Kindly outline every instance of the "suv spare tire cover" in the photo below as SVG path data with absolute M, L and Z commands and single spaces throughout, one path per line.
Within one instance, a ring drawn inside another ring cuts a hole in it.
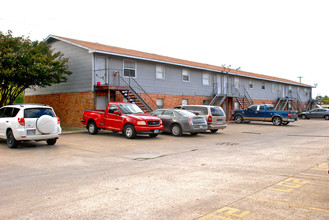
M 36 124 L 37 126 L 38 131 L 44 134 L 48 134 L 54 132 L 56 128 L 57 124 L 57 119 L 52 117 L 48 115 L 43 115 L 38 119 Z

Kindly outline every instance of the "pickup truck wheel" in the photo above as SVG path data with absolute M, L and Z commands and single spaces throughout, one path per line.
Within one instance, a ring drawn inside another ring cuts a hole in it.
M 137 138 L 136 137 L 136 133 L 135 129 L 133 125 L 127 124 L 129 125 L 125 125 L 123 130 L 123 134 L 124 134 L 126 138 L 131 139 Z
M 282 124 L 282 119 L 279 117 L 274 117 L 272 121 L 273 125 L 278 126 Z
M 234 117 L 234 119 L 235 123 L 239 124 L 243 122 L 243 117 L 240 115 L 238 115 Z
M 180 125 L 178 124 L 174 124 L 173 126 L 172 124 L 171 130 L 171 134 L 175 136 L 182 136 L 182 129 Z
M 17 141 L 14 136 L 12 130 L 9 130 L 7 133 L 6 137 L 7 139 L 7 144 L 9 148 L 17 148 L 18 144 L 19 146 L 20 141 Z
M 325 115 L 324 118 L 325 120 L 329 120 L 329 115 Z
M 89 123 L 88 121 L 87 130 L 88 128 L 88 133 L 92 135 L 94 135 L 98 133 L 98 129 L 95 122 L 94 121 L 90 121 Z

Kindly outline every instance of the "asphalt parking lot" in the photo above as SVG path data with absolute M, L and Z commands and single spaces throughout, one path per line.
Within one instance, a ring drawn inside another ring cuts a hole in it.
M 206 133 L 195 136 L 174 137 L 169 135 L 160 135 L 156 138 L 141 136 L 134 140 L 129 140 L 118 134 L 103 132 L 93 136 L 85 132 L 81 133 L 62 135 L 55 146 L 49 146 L 44 142 L 25 142 L 16 149 L 7 148 L 5 140 L 0 140 L 0 219 L 185 219 L 309 219 L 329 219 L 329 180 L 327 160 L 329 149 L 329 121 L 321 120 L 300 120 L 287 126 L 274 126 L 270 123 L 261 123 L 239 124 L 229 123 L 228 128 L 215 134 Z

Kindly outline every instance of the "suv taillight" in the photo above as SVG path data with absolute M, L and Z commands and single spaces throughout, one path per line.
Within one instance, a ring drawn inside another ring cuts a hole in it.
M 25 119 L 23 118 L 18 118 L 18 123 L 23 126 L 25 126 Z
M 60 119 L 57 117 L 58 124 L 60 124 Z
M 212 122 L 212 116 L 209 115 L 208 118 L 208 122 Z
M 291 117 L 291 112 L 289 112 L 288 115 L 288 117 Z

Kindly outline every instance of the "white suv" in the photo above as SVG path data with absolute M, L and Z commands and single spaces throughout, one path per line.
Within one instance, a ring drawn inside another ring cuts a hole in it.
M 9 148 L 16 148 L 21 141 L 31 141 L 29 140 L 40 141 L 45 140 L 48 145 L 54 145 L 59 137 L 61 133 L 60 121 L 51 107 L 47 105 L 33 104 L 16 104 L 14 105 L 8 105 L 0 108 L 0 138 L 7 139 L 7 143 Z

